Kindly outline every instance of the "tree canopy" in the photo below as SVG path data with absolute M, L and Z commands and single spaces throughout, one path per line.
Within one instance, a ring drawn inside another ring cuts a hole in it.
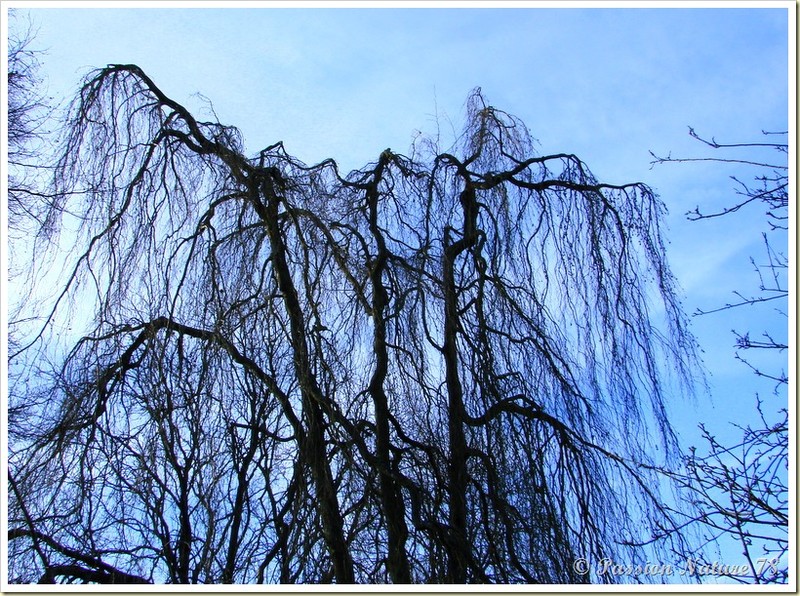
M 8 16 L 13 25 L 9 27 L 7 75 L 6 81 L 8 91 L 6 136 L 8 153 L 8 218 L 9 230 L 15 237 L 27 231 L 20 229 L 29 220 L 36 221 L 37 216 L 36 207 L 43 197 L 38 194 L 33 178 L 44 165 L 38 161 L 43 142 L 44 128 L 52 109 L 43 93 L 43 81 L 39 71 L 39 61 L 40 53 L 31 47 L 36 33 L 31 22 L 22 23 L 22 18 L 13 9 L 9 9 Z
M 674 523 L 655 468 L 678 453 L 665 406 L 691 381 L 696 351 L 664 255 L 663 204 L 646 184 L 604 184 L 572 153 L 540 155 L 524 123 L 487 103 L 478 89 L 467 100 L 465 129 L 453 147 L 444 151 L 431 139 L 419 138 L 407 157 L 388 148 L 364 168 L 343 174 L 333 159 L 307 166 L 277 143 L 248 157 L 236 128 L 196 118 L 134 65 L 111 65 L 88 76 L 70 111 L 48 208 L 36 241 L 59 263 L 60 246 L 70 246 L 64 279 L 42 315 L 24 327 L 10 356 L 9 557 L 11 581 L 139 583 L 384 582 L 581 582 L 619 579 L 579 568 L 576 559 L 647 561 L 640 544 Z M 681 535 L 670 535 L 662 552 L 681 552 Z

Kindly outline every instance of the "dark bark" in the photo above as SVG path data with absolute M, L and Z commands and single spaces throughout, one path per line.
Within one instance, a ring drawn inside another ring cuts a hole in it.
M 442 350 L 445 362 L 445 375 L 448 399 L 449 470 L 448 474 L 449 522 L 452 534 L 448 555 L 448 582 L 466 583 L 469 562 L 469 550 L 467 532 L 467 489 L 469 480 L 467 466 L 467 445 L 464 428 L 464 394 L 459 372 L 459 357 L 458 336 L 460 331 L 459 312 L 459 290 L 456 283 L 454 269 L 460 255 L 474 246 L 477 241 L 477 208 L 474 189 L 467 178 L 460 199 L 463 216 L 463 227 L 458 240 L 452 241 L 450 234 L 445 233 L 445 247 L 443 261 L 443 292 L 445 305 L 444 322 L 444 340 Z
M 19 528 L 8 528 L 8 541 L 25 538 L 41 542 L 73 560 L 81 563 L 84 565 L 72 564 L 63 565 L 55 564 L 46 564 L 44 573 L 39 580 L 39 583 L 54 583 L 57 577 L 63 577 L 77 579 L 86 582 L 114 584 L 148 584 L 152 582 L 141 577 L 126 573 L 104 562 L 100 558 L 91 557 L 76 549 L 64 546 L 49 536 L 36 531 Z
M 386 519 L 388 539 L 388 554 L 387 567 L 393 583 L 412 583 L 405 546 L 408 536 L 408 529 L 405 522 L 405 507 L 400 487 L 394 477 L 390 451 L 391 444 L 389 415 L 390 410 L 384 384 L 388 373 L 389 359 L 387 346 L 386 311 L 389 299 L 383 280 L 389 254 L 378 220 L 379 215 L 379 194 L 378 189 L 383 171 L 390 157 L 389 152 L 383 152 L 375 170 L 373 180 L 367 189 L 367 203 L 370 231 L 377 245 L 377 251 L 369 267 L 369 278 L 372 289 L 371 313 L 374 324 L 373 349 L 376 362 L 368 389 L 375 406 L 376 446 L 379 469 L 381 501 L 383 513 Z
M 294 366 L 302 397 L 303 413 L 306 423 L 306 434 L 302 449 L 313 478 L 324 538 L 331 557 L 335 577 L 338 583 L 353 583 L 355 579 L 352 561 L 344 535 L 344 525 L 326 451 L 325 428 L 323 408 L 328 405 L 311 368 L 303 312 L 286 258 L 286 246 L 280 224 L 279 209 L 281 198 L 275 187 L 275 181 L 268 173 L 259 173 L 258 184 L 252 190 L 252 203 L 267 229 L 271 245 L 270 251 L 276 283 L 281 293 L 289 321 Z

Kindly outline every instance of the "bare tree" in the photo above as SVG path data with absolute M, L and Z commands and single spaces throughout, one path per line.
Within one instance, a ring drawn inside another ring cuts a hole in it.
M 654 157 L 653 164 L 704 161 L 755 168 L 754 183 L 746 183 L 734 176 L 737 198 L 732 204 L 717 212 L 705 213 L 698 207 L 686 215 L 693 221 L 728 216 L 747 209 L 762 208 L 768 229 L 761 232 L 765 248 L 765 261 L 750 260 L 759 283 L 755 292 L 734 291 L 735 299 L 710 309 L 696 309 L 696 317 L 746 307 L 772 307 L 776 329 L 763 330 L 757 338 L 752 336 L 753 331 L 734 331 L 735 358 L 773 386 L 773 396 L 768 403 L 757 394 L 757 418 L 753 425 L 737 425 L 742 433 L 740 441 L 732 445 L 723 444 L 704 426 L 700 426 L 708 447 L 699 451 L 693 447 L 686 457 L 684 472 L 670 474 L 693 493 L 692 501 L 700 513 L 688 522 L 700 521 L 705 528 L 708 540 L 716 542 L 722 537 L 733 538 L 740 546 L 750 572 L 730 574 L 731 578 L 744 583 L 784 583 L 788 582 L 789 504 L 788 479 L 789 451 L 789 421 L 786 391 L 788 384 L 785 355 L 788 348 L 787 336 L 788 290 L 787 282 L 788 256 L 769 240 L 777 236 L 781 246 L 785 242 L 788 229 L 789 177 L 787 132 L 763 132 L 765 142 L 723 144 L 702 138 L 690 127 L 689 134 L 706 146 L 725 153 L 695 158 Z M 769 152 L 769 156 L 759 160 L 757 152 Z
M 48 313 L 28 334 L 10 362 L 40 374 L 19 395 L 41 396 L 40 416 L 25 435 L 12 441 L 9 465 L 19 503 L 10 521 L 11 565 L 15 581 L 280 582 L 574 582 L 615 580 L 573 564 L 578 558 L 646 560 L 647 552 L 625 545 L 676 521 L 661 499 L 654 467 L 678 455 L 664 406 L 673 388 L 692 382 L 695 345 L 679 307 L 659 228 L 663 205 L 645 184 L 604 185 L 572 154 L 537 155 L 523 122 L 487 104 L 478 90 L 468 100 L 465 131 L 451 150 L 442 152 L 432 139 L 419 139 L 408 158 L 387 148 L 375 162 L 343 176 L 332 158 L 310 167 L 288 154 L 279 142 L 247 158 L 236 128 L 198 120 L 134 65 L 111 65 L 88 77 L 73 106 L 55 179 L 58 196 L 43 223 L 42 235 L 76 228 L 74 259 Z M 86 324 L 75 341 L 60 348 L 55 332 L 69 311 Z M 675 535 L 670 548 L 684 550 L 683 536 Z
M 16 10 L 10 9 L 9 14 L 8 65 L 7 78 L 8 100 L 8 123 L 6 133 L 8 152 L 8 211 L 10 232 L 17 234 L 29 229 L 25 224 L 30 220 L 36 221 L 39 214 L 37 207 L 43 196 L 40 185 L 37 181 L 37 173 L 44 168 L 44 162 L 40 159 L 43 141 L 47 133 L 45 126 L 52 111 L 44 92 L 44 82 L 40 74 L 39 50 L 33 49 L 36 31 L 32 22 L 23 18 Z

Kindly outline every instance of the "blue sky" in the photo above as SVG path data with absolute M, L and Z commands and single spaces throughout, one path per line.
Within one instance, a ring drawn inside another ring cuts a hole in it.
M 789 2 L 737 4 L 719 2 L 699 9 L 685 2 L 669 9 L 626 3 L 626 8 L 544 8 L 518 3 L 512 8 L 354 8 L 269 8 L 253 3 L 241 8 L 153 8 L 89 8 L 28 6 L 37 29 L 36 46 L 47 50 L 41 61 L 51 96 L 59 99 L 74 92 L 86 71 L 112 63 L 138 63 L 169 96 L 209 118 L 207 96 L 221 122 L 239 127 L 250 154 L 280 139 L 290 153 L 309 163 L 334 156 L 345 171 L 375 160 L 386 146 L 405 154 L 418 131 L 435 132 L 437 120 L 446 139 L 451 127 L 460 128 L 464 103 L 470 90 L 478 85 L 492 104 L 521 118 L 540 142 L 540 153 L 575 152 L 604 182 L 646 182 L 659 193 L 669 209 L 669 260 L 685 294 L 685 309 L 712 308 L 732 299 L 732 290 L 755 291 L 757 282 L 748 259 L 761 256 L 762 208 L 756 207 L 738 217 L 688 223 L 683 213 L 699 204 L 709 212 L 734 200 L 732 173 L 750 181 L 753 171 L 710 164 L 661 165 L 651 169 L 649 151 L 683 157 L 709 154 L 687 134 L 687 125 L 722 142 L 758 141 L 762 130 L 792 130 L 789 71 Z M 749 423 L 756 391 L 767 397 L 771 389 L 734 360 L 732 328 L 760 330 L 749 310 L 695 318 L 694 329 L 705 352 L 712 397 L 673 404 L 675 423 L 686 444 L 698 443 L 697 422 L 704 421 L 722 437 L 729 433 L 728 422 Z
M 401 152 L 409 146 L 415 129 L 430 127 L 437 106 L 458 124 L 464 99 L 472 88 L 480 85 L 490 101 L 526 120 L 545 151 L 567 149 L 581 155 L 600 174 L 631 176 L 647 169 L 647 149 L 659 144 L 676 151 L 692 145 L 685 135 L 687 124 L 735 137 L 786 124 L 788 55 L 785 11 L 744 9 L 439 9 L 258 9 L 64 9 L 33 10 L 40 27 L 38 41 L 49 50 L 45 63 L 53 93 L 68 93 L 87 69 L 115 62 L 136 62 L 170 94 L 191 105 L 193 92 L 208 96 L 223 122 L 239 125 L 252 152 L 281 138 L 292 153 L 310 162 L 333 156 L 357 168 L 388 146 Z

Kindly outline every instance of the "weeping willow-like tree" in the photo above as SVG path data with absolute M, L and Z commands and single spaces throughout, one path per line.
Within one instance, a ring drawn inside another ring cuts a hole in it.
M 621 579 L 596 573 L 598 561 L 643 562 L 648 555 L 635 546 L 671 524 L 653 468 L 676 451 L 665 409 L 679 380 L 690 380 L 694 349 L 665 260 L 660 227 L 663 206 L 647 186 L 601 184 L 574 154 L 537 155 L 523 122 L 486 104 L 479 91 L 468 99 L 465 131 L 447 153 L 432 141 L 416 143 L 410 158 L 387 149 L 363 169 L 343 174 L 332 159 L 310 166 L 287 154 L 280 142 L 248 158 L 235 128 L 198 120 L 134 65 L 112 65 L 90 75 L 75 101 L 55 179 L 57 197 L 41 230 L 39 243 L 74 248 L 49 307 L 10 358 L 17 419 L 9 457 L 9 559 L 12 581 L 225 583 L 284 582 L 577 582 Z M 75 339 L 65 344 L 67 313 Z M 675 533 L 663 552 L 681 548 Z M 589 561 L 588 575 L 575 560 Z

